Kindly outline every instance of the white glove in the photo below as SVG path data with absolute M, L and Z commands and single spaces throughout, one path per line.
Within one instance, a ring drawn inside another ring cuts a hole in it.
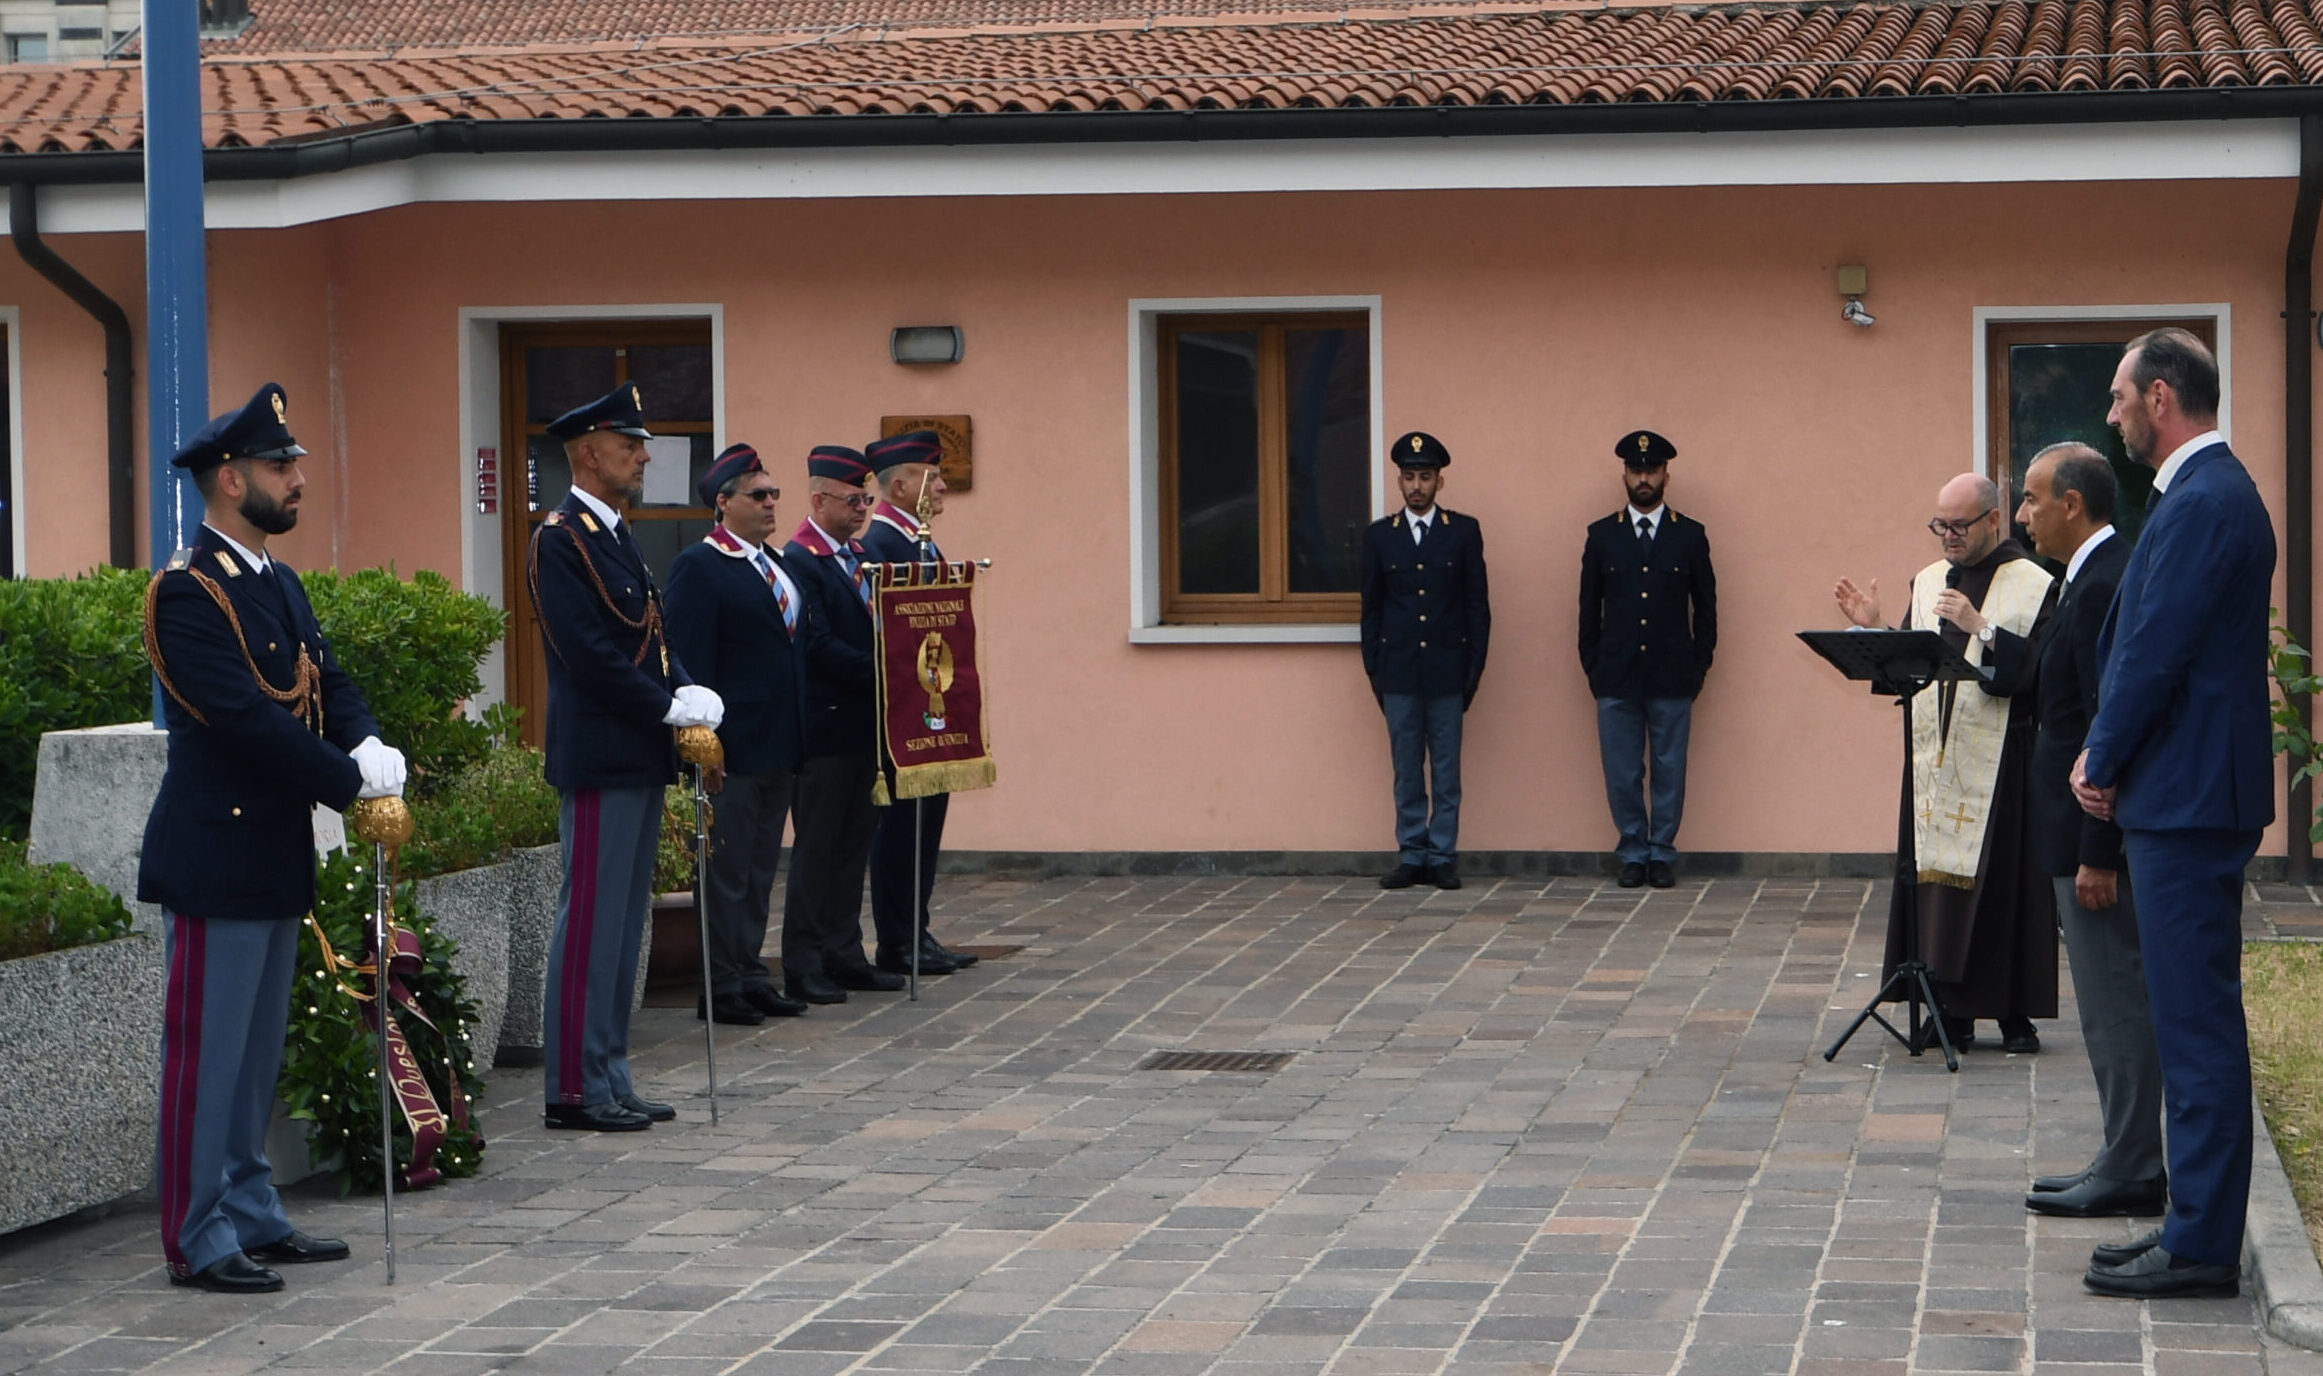
M 664 719 L 665 724 L 675 727 L 700 725 L 715 729 L 723 722 L 723 700 L 712 690 L 694 684 L 676 689 L 671 706 Z
M 362 786 L 357 797 L 366 798 L 403 795 L 407 776 L 407 766 L 402 752 L 386 745 L 376 736 L 369 736 L 349 753 L 361 772 Z

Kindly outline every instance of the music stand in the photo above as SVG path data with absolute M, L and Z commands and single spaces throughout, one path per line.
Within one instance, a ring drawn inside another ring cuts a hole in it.
M 1938 631 L 1918 630 L 1800 631 L 1799 637 L 1851 681 L 1868 681 L 1875 695 L 1898 697 L 1904 713 L 1904 823 L 1894 883 L 1900 886 L 1917 886 L 1915 774 L 1912 757 L 1912 698 L 1921 689 L 1939 682 L 1981 681 L 1987 674 L 1945 643 Z M 1957 1073 L 1958 1063 L 1921 953 L 1917 895 L 1913 887 L 1904 888 L 1904 958 L 1843 1034 L 1823 1054 L 1827 1062 L 1834 1058 L 1866 1020 L 1876 1021 L 1915 1057 L 1923 1052 L 1923 1001 L 1949 1071 Z M 1879 1010 L 1888 1001 L 1906 1002 L 1909 1034 L 1896 1028 Z

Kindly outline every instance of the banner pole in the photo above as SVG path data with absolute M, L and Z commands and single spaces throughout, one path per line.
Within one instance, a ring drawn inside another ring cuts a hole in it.
M 924 798 L 914 798 L 913 884 L 911 893 L 912 915 L 912 947 L 910 957 L 910 1000 L 917 1001 L 922 947 L 925 937 L 921 900 L 923 855 Z
M 716 1126 L 720 1121 L 715 1060 L 715 1013 L 710 950 L 710 937 L 706 911 L 706 868 L 709 850 L 706 789 L 704 764 L 695 761 L 692 766 L 692 795 L 695 829 L 694 904 L 697 916 L 703 985 L 703 1018 L 708 1097 L 712 1124 Z
M 374 841 L 374 872 L 375 876 L 373 1001 L 378 1025 L 377 1052 L 382 1141 L 384 1240 L 387 1284 L 393 1285 L 397 1271 L 394 1220 L 394 1161 L 391 1098 L 395 1092 L 390 1060 L 388 1021 L 390 1014 L 390 970 L 391 958 L 388 915 L 393 894 L 388 879 L 386 846 Z

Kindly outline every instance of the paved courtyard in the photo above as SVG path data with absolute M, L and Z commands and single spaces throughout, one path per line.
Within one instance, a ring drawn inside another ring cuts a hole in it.
M 2140 1305 L 2085 1296 L 2078 1281 L 2089 1247 L 2144 1225 L 2030 1219 L 2019 1202 L 2031 1174 L 2083 1164 L 2097 1116 L 2071 1008 L 2032 1057 L 1970 1052 L 1957 1077 L 1863 1033 L 1830 1065 L 1816 1053 L 1872 989 L 1885 886 L 1834 880 L 1689 882 L 1666 894 L 1536 879 L 1384 894 L 1367 880 L 1209 879 L 945 880 L 940 930 L 949 943 L 1020 947 L 962 975 L 755 1029 L 721 1029 L 723 1124 L 709 1125 L 691 1007 L 640 1015 L 642 1086 L 680 1101 L 681 1121 L 638 1135 L 549 1134 L 538 1125 L 536 1072 L 501 1071 L 487 1096 L 485 1174 L 409 1198 L 399 1212 L 399 1281 L 384 1285 L 377 1203 L 302 1185 L 291 1203 L 303 1226 L 352 1240 L 354 1263 L 289 1270 L 287 1292 L 245 1301 L 167 1286 L 148 1207 L 0 1239 L 0 1371 L 595 1373 L 973 1372 L 986 1376 L 1487 1372 L 1897 1373 L 1967 1371 L 2323 1375 L 2323 1359 L 2264 1337 L 2247 1300 Z M 1291 1051 L 1271 1074 L 1140 1070 L 1148 1053 L 1176 1049 Z M 2253 933 L 2317 925 L 2305 893 L 2253 911 Z

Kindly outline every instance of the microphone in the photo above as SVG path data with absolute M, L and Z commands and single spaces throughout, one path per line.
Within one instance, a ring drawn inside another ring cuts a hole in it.
M 1945 584 L 1948 589 L 1957 589 L 1960 585 L 1963 575 L 1963 569 L 1956 564 L 1948 567 L 1945 577 Z

